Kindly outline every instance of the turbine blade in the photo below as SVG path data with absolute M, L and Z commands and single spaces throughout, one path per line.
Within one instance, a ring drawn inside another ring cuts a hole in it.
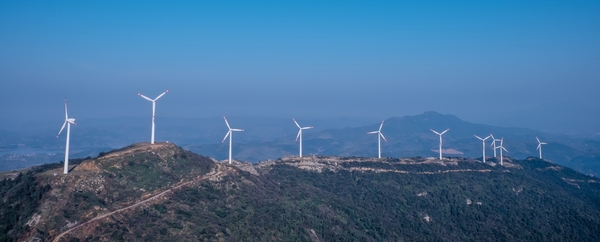
M 442 135 L 436 131 L 432 129 L 430 129 L 431 131 L 438 135 Z
M 223 116 L 224 119 L 227 126 L 229 130 L 231 130 L 230 126 L 225 116 Z
M 506 148 L 502 147 L 501 147 L 505 152 L 509 153 L 509 152 Z
M 541 142 L 537 136 L 536 137 L 536 141 L 537 139 L 538 143 L 542 143 Z
M 484 138 L 484 140 L 486 140 L 492 136 L 486 136 L 488 137 Z
M 380 132 L 378 131 L 370 131 L 372 132 L 367 132 L 367 134 L 375 134 Z
M 139 93 L 136 94 L 143 98 L 149 101 L 155 101 Z
M 495 138 L 490 132 L 490 135 L 489 135 L 492 139 L 496 139 Z
M 304 130 L 308 129 L 312 129 L 315 127 L 311 126 L 308 126 L 310 127 L 303 127 L 300 129 L 306 129 Z
M 301 129 L 301 127 L 295 119 L 293 119 L 293 120 L 297 127 Z
M 549 143 L 541 142 L 540 144 L 544 145 Z
M 385 141 L 387 142 L 386 138 L 384 136 L 380 131 L 379 134 L 384 140 Z
M 477 139 L 481 140 L 485 140 L 480 137 L 476 135 L 474 135 Z
M 536 149 L 537 150 L 539 150 L 541 146 L 541 142 L 540 145 L 539 143 Z
M 448 129 L 450 128 L 446 129 L 445 131 L 441 132 L 440 136 L 441 135 L 442 135 L 451 129 Z
M 384 121 L 382 121 L 378 131 L 381 131 L 382 127 L 384 123 Z
M 67 123 L 67 121 L 65 121 L 62 126 L 62 127 L 58 133 L 56 137 L 57 139 L 61 133 L 64 129 Z
M 158 100 L 160 98 L 165 95 L 165 94 L 169 92 L 170 89 L 167 89 L 167 90 L 154 99 L 154 101 Z
M 297 135 L 295 142 L 297 142 L 301 134 L 302 130 L 303 129 L 300 129 Z
M 67 104 L 66 95 L 64 100 L 65 110 L 65 120 L 69 119 L 68 118 L 68 113 Z
M 242 132 L 246 130 L 243 129 L 231 129 L 231 131 Z
M 225 141 L 230 134 L 231 132 L 231 130 L 229 130 L 226 134 L 223 140 L 222 139 L 222 143 Z

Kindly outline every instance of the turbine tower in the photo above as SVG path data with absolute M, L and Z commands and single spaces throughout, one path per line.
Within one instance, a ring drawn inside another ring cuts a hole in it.
M 536 139 L 538 143 L 538 145 L 536 149 L 537 151 L 539 148 L 539 156 L 541 160 L 542 158 L 542 145 L 548 144 L 544 142 L 541 142 L 537 136 L 536 135 Z
M 57 139 L 63 130 L 64 130 L 65 126 L 67 127 L 66 142 L 65 156 L 64 165 L 64 174 L 68 174 L 68 162 L 69 154 L 70 134 L 70 125 L 72 124 L 77 125 L 74 118 L 69 118 L 68 116 L 67 105 L 66 96 L 64 101 L 65 107 L 65 120 L 61 128 L 56 137 Z
M 382 121 L 380 126 L 378 130 L 379 131 L 374 131 L 366 133 L 368 134 L 378 134 L 378 158 L 381 158 L 381 145 L 380 141 L 382 137 L 387 143 L 387 141 L 381 132 L 382 127 L 384 123 L 384 121 Z
M 297 142 L 299 137 L 300 141 L 299 146 L 299 157 L 302 157 L 302 149 L 303 151 L 302 144 L 302 131 L 304 130 L 311 129 L 315 128 L 313 126 L 303 127 L 302 128 L 294 118 L 293 120 L 294 122 L 299 129 L 296 139 Z
M 222 144 L 229 135 L 229 164 L 233 163 L 232 162 L 232 132 L 242 132 L 245 130 L 241 129 L 232 129 L 229 124 L 225 116 L 224 115 L 224 119 L 227 126 L 229 130 L 222 141 Z
M 508 154 L 508 150 L 505 149 L 503 145 L 503 138 L 501 138 L 500 141 L 500 146 L 496 147 L 499 149 L 500 149 L 500 165 L 503 165 L 503 150 L 507 152 Z
M 483 145 L 483 162 L 484 164 L 486 162 L 485 158 L 486 160 L 486 155 L 485 153 L 486 149 L 485 142 L 487 139 L 491 137 L 491 135 L 484 138 L 482 138 L 476 135 L 474 135 L 477 139 L 481 140 Z
M 438 135 L 439 135 L 440 140 L 439 145 L 439 159 L 442 160 L 442 135 L 448 131 L 450 129 L 447 129 L 444 131 L 440 133 L 432 129 L 429 129 L 433 132 Z
M 136 94 L 147 100 L 152 102 L 152 119 L 151 138 L 151 144 L 154 144 L 155 124 L 155 111 L 156 101 L 168 92 L 169 92 L 170 89 L 169 89 L 162 93 L 154 99 L 151 99 L 139 93 Z

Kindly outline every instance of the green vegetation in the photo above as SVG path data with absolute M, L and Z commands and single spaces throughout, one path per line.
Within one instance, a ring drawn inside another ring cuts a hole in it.
M 536 158 L 505 161 L 505 166 L 499 166 L 493 158 L 486 164 L 471 159 L 451 158 L 443 163 L 418 157 L 410 159 L 367 159 L 359 158 L 311 157 L 303 161 L 286 158 L 253 166 L 249 164 L 219 165 L 224 173 L 209 180 L 197 181 L 169 193 L 163 198 L 117 213 L 71 232 L 64 237 L 63 241 L 216 241 L 440 241 L 600 241 L 600 180 Z M 24 235 L 49 240 L 76 224 L 81 224 L 99 215 L 126 207 L 183 182 L 200 177 L 216 167 L 213 161 L 170 144 L 154 146 L 139 144 L 106 153 L 102 157 L 82 162 L 67 176 L 52 176 L 54 167 L 38 168 L 14 178 L 3 180 L 0 189 L 2 201 L 2 241 L 10 241 Z M 25 226 L 34 214 L 42 214 L 40 221 L 31 227 Z
M 28 230 L 26 224 L 35 212 L 39 205 L 39 202 L 43 195 L 50 189 L 49 185 L 41 186 L 35 178 L 33 170 L 24 174 L 20 173 L 13 179 L 5 179 L 0 182 L 0 241 L 15 241 L 20 235 Z
M 6 173 L 2 175 L 7 178 L 0 181 L 0 196 L 2 204 L 0 211 L 0 241 L 11 241 L 16 240 L 26 232 L 33 232 L 32 236 L 48 240 L 53 236 L 51 231 L 57 231 L 65 228 L 65 225 L 83 221 L 104 211 L 116 209 L 140 199 L 145 194 L 171 186 L 179 182 L 192 179 L 208 172 L 215 166 L 212 160 L 184 150 L 171 144 L 164 144 L 155 146 L 151 149 L 142 144 L 134 145 L 102 154 L 103 157 L 120 152 L 126 152 L 116 156 L 100 160 L 100 156 L 93 160 L 89 157 L 82 159 L 74 159 L 69 162 L 73 165 L 85 164 L 71 169 L 68 175 L 62 175 L 63 163 L 47 164 L 30 168 L 26 173 Z M 41 218 L 41 223 L 33 228 L 24 225 L 43 207 L 50 210 L 48 218 Z M 61 174 L 54 177 L 54 173 Z M 48 194 L 51 189 L 53 193 Z
M 15 174 L 7 171 L 3 176 L 8 178 L 0 179 L 0 241 L 16 241 L 18 237 L 28 230 L 28 226 L 26 224 L 38 208 L 41 200 L 45 193 L 51 189 L 49 184 L 42 185 L 37 180 L 35 175 L 53 169 L 62 168 L 64 163 L 58 163 L 46 164 L 29 168 L 25 173 L 21 172 Z M 85 158 L 70 160 L 70 164 L 80 164 L 82 161 L 92 159 L 89 157 Z M 15 177 L 10 177 L 11 174 Z
M 461 172 L 434 174 L 401 174 L 390 172 L 372 172 L 326 171 L 321 173 L 306 171 L 284 164 L 275 165 L 268 173 L 258 177 L 244 172 L 226 177 L 219 182 L 209 182 L 175 192 L 168 201 L 149 207 L 135 210 L 117 222 L 109 223 L 99 228 L 95 240 L 112 230 L 125 240 L 179 240 L 188 241 L 224 239 L 228 241 L 310 241 L 316 238 L 322 241 L 417 241 L 427 240 L 478 241 L 600 241 L 600 183 L 567 168 L 552 169 L 555 165 L 533 158 L 515 163 L 523 168 L 510 169 L 464 160 L 455 166 L 442 167 L 438 164 L 405 165 L 394 159 L 386 160 L 391 164 L 368 162 L 348 162 L 343 166 L 389 168 L 416 173 L 427 171 L 458 169 L 491 169 L 491 172 Z M 579 180 L 575 183 L 566 182 L 563 178 Z

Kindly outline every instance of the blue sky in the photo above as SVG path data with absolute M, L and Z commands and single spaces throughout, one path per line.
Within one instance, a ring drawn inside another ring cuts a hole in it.
M 202 117 L 223 115 L 248 115 L 278 117 L 372 117 L 376 120 L 432 110 L 452 114 L 471 121 L 497 124 L 518 125 L 521 119 L 525 127 L 541 120 L 559 126 L 575 125 L 583 120 L 591 128 L 599 118 L 600 88 L 600 2 L 594 1 L 296 1 L 1 1 L 0 6 L 0 75 L 4 95 L 0 95 L 0 109 L 3 121 L 62 122 L 62 97 L 68 96 L 72 116 L 79 118 L 145 116 L 150 112 L 150 103 L 136 96 L 136 91 L 154 97 L 169 87 L 172 91 L 159 101 L 157 115 L 176 117 Z M 560 122 L 552 119 L 578 115 Z

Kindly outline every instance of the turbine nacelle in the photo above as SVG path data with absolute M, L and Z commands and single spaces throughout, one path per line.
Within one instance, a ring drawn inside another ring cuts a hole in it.
M 168 93 L 170 89 L 167 89 L 167 90 L 159 95 L 154 99 L 152 99 L 138 92 L 137 95 L 148 101 L 152 102 L 152 118 L 151 125 L 152 123 L 151 132 L 151 139 L 150 143 L 153 144 L 154 144 L 155 118 L 155 113 L 156 101 L 167 93 Z
M 382 137 L 381 138 L 385 139 L 383 140 L 387 142 L 387 140 L 382 133 L 381 130 L 384 123 L 384 121 L 382 121 L 382 122 L 378 130 L 379 131 L 375 131 L 367 132 L 367 134 L 380 134 L 378 135 Z
M 225 116 L 223 116 L 225 122 L 228 128 L 228 131 L 222 141 L 222 144 L 229 136 L 229 164 L 231 164 L 232 160 L 232 132 L 241 132 L 246 131 L 242 129 L 232 128 L 231 128 Z
M 536 137 L 536 139 L 538 143 L 538 145 L 536 149 L 537 150 L 541 149 L 541 146 L 544 145 L 548 144 L 549 143 L 541 142 L 538 137 Z
M 296 142 L 300 139 L 299 146 L 299 157 L 302 157 L 302 131 L 304 130 L 311 129 L 315 128 L 313 126 L 309 126 L 305 127 L 300 126 L 298 122 L 293 118 L 293 120 L 295 124 L 299 129 L 299 131 L 296 137 L 295 143 Z
M 439 159 L 442 160 L 442 143 L 443 143 L 442 139 L 442 135 L 446 133 L 446 132 L 450 130 L 449 128 L 447 129 L 442 132 L 438 132 L 432 129 L 430 129 L 432 132 L 438 135 L 439 135 Z
M 476 138 L 482 141 L 482 149 L 483 147 L 482 152 L 483 150 L 482 155 L 482 160 L 484 164 L 486 160 L 484 159 L 486 158 L 485 151 L 486 147 L 485 146 L 485 141 L 489 138 L 491 137 L 491 133 L 490 135 L 486 136 L 488 137 L 482 138 L 476 135 L 474 135 Z
M 436 131 L 432 129 L 429 129 L 436 134 L 441 136 L 442 135 L 448 131 L 449 131 L 449 128 L 447 129 L 442 132 L 441 133 Z
M 56 137 L 57 138 L 58 138 L 64 129 L 66 127 L 67 123 L 77 125 L 76 121 L 75 123 L 75 118 L 69 118 L 68 116 L 68 112 L 66 96 L 64 100 L 65 112 L 65 120 L 61 128 Z
M 226 124 L 228 128 L 228 131 L 225 136 L 223 140 L 222 139 L 222 143 L 230 136 L 232 132 L 242 132 L 246 130 L 242 129 L 238 129 L 234 128 L 232 129 L 229 124 L 225 116 L 223 117 Z
M 302 134 L 302 130 L 314 129 L 313 128 L 315 127 L 313 126 L 301 127 L 298 122 L 294 119 L 293 120 L 294 122 L 299 129 L 299 131 L 296 138 L 295 142 L 297 142 L 301 135 Z
M 488 137 L 482 138 L 476 135 L 473 135 L 478 139 L 484 141 L 491 137 L 491 135 L 486 136 Z
M 70 125 L 72 124 L 77 125 L 74 118 L 69 118 L 68 113 L 67 103 L 66 96 L 64 100 L 65 114 L 65 121 L 64 121 L 62 126 L 56 137 L 57 138 L 58 138 L 60 134 L 61 134 L 65 127 L 67 127 L 66 142 L 65 148 L 65 152 L 64 167 L 63 172 L 64 174 L 68 174 L 69 157 L 70 129 Z
M 170 89 L 167 89 L 166 91 L 162 93 L 154 99 L 152 99 L 138 92 L 137 95 L 149 101 L 154 102 L 155 102 L 160 98 L 170 91 Z

